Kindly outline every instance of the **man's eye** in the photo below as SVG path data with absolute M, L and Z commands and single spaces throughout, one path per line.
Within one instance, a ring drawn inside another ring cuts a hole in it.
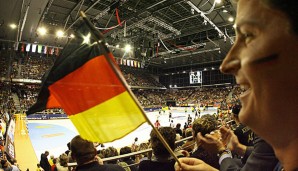
M 250 33 L 244 33 L 243 36 L 245 38 L 249 38 L 254 36 Z
M 253 34 L 249 33 L 243 33 L 243 39 L 247 45 L 251 40 L 253 40 L 254 36 Z

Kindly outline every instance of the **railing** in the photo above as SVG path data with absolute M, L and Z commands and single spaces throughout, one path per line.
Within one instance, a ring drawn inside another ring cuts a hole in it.
M 120 155 L 107 158 L 103 158 L 102 161 L 104 162 L 118 160 L 122 158 L 124 158 L 137 155 L 146 153 L 151 152 L 152 152 L 152 148 L 150 148 L 145 150 L 134 152 L 127 154 Z M 68 163 L 68 165 L 69 171 L 70 171 L 75 167 L 77 166 L 77 163 L 75 162 L 73 163 Z M 190 136 L 188 137 L 187 137 L 183 139 L 176 141 L 175 144 L 188 140 L 194 137 Z M 138 165 L 138 164 L 137 162 L 136 164 L 129 165 L 127 166 Z M 178 150 L 183 150 L 180 148 L 178 148 Z M 191 145 L 193 145 L 192 143 Z M 176 153 L 176 150 L 175 151 Z

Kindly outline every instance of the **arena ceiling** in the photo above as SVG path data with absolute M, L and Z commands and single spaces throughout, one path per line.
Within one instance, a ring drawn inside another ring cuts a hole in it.
M 233 42 L 235 33 L 233 27 L 234 22 L 230 20 L 235 17 L 235 6 L 228 0 L 222 0 L 218 3 L 214 2 L 218 0 L 106 0 L 0 0 L 1 11 L 0 12 L 0 39 L 3 41 L 16 41 L 45 44 L 55 46 L 63 46 L 67 41 L 69 35 L 75 32 L 81 24 L 78 12 L 83 10 L 99 30 L 103 31 L 110 48 L 114 51 L 116 57 L 135 58 L 139 60 L 143 60 L 152 65 L 168 68 L 206 63 L 218 62 L 222 60 L 230 48 Z M 129 55 L 120 52 L 116 46 L 117 44 L 121 47 L 128 43 L 133 46 L 133 53 Z M 41 36 L 37 33 L 37 29 L 42 26 L 46 27 L 49 30 L 47 36 Z M 68 36 L 61 38 L 57 38 L 55 34 L 58 28 L 65 31 Z M 19 26 L 14 31 L 8 27 L 13 23 Z

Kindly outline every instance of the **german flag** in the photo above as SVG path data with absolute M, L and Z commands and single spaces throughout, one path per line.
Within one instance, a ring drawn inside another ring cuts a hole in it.
M 120 70 L 115 62 L 113 55 L 109 52 L 107 47 L 100 48 L 99 43 L 95 43 L 91 45 L 84 44 L 76 50 L 65 57 L 59 57 L 50 71 L 44 77 L 42 88 L 39 94 L 37 102 L 27 112 L 28 115 L 48 108 L 55 108 L 59 107 L 63 108 L 69 118 L 77 129 L 80 135 L 85 139 L 95 142 L 110 142 L 121 138 L 133 131 L 147 121 L 143 111 L 128 87 L 121 74 Z

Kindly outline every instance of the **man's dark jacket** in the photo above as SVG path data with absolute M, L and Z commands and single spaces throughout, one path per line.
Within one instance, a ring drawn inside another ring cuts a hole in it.
M 274 170 L 275 166 L 277 165 L 278 161 L 273 150 L 271 146 L 262 139 L 257 136 L 255 136 L 254 142 L 254 146 L 252 147 L 248 147 L 245 153 L 245 154 L 241 160 L 239 159 L 225 158 L 222 162 L 220 166 L 220 171 L 270 171 Z

